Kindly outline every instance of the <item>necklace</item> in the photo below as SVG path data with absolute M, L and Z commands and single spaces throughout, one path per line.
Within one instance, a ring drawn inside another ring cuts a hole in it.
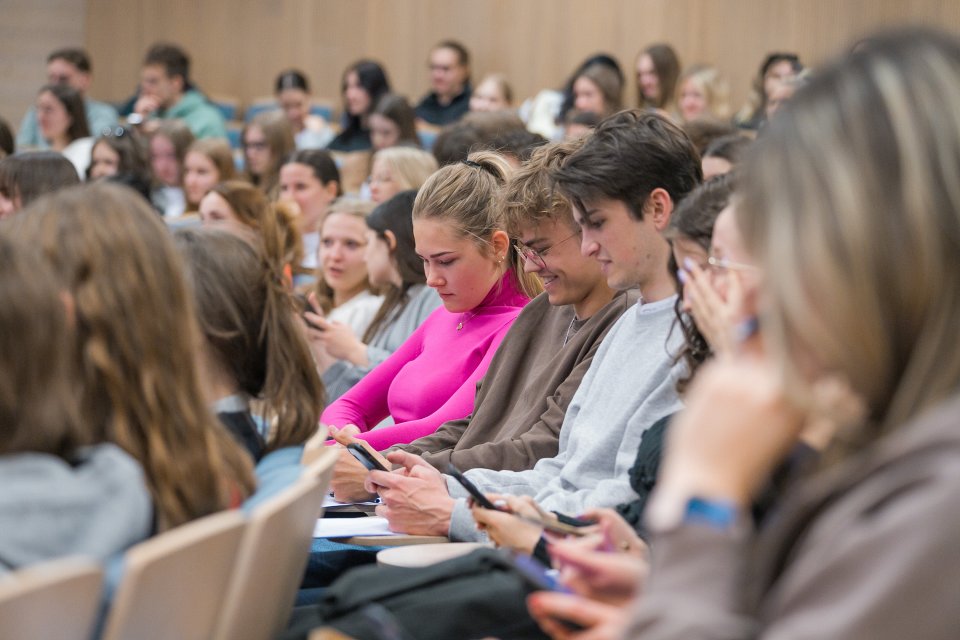
M 571 331 L 573 330 L 577 317 L 575 313 L 566 331 L 562 346 L 566 346 L 566 345 L 569 340 L 571 336 Z
M 480 309 L 476 309 L 466 317 L 462 317 L 457 326 L 456 329 L 459 333 L 462 330 L 464 323 L 468 322 L 471 319 L 476 316 Z

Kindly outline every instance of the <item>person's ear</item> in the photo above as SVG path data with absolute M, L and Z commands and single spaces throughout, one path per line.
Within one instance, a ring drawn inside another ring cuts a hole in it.
M 651 192 L 647 200 L 647 210 L 644 215 L 650 216 L 656 229 L 661 232 L 665 230 L 669 225 L 673 210 L 673 201 L 669 193 L 664 189 L 658 187 Z
M 383 231 L 383 234 L 386 242 L 391 253 L 397 249 L 398 243 L 397 239 L 394 233 L 389 230 Z
M 323 187 L 324 191 L 326 192 L 332 202 L 337 196 L 339 184 L 336 180 L 329 180 Z
M 491 245 L 496 260 L 500 262 L 505 259 L 509 249 L 510 241 L 509 237 L 505 231 L 501 230 L 495 230 L 491 237 Z

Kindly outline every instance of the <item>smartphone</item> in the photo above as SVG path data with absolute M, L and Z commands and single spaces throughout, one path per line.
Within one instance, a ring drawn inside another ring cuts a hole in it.
M 595 522 L 583 520 L 576 520 L 577 524 L 571 524 L 567 522 L 559 521 L 548 518 L 541 518 L 515 514 L 520 519 L 530 523 L 538 525 L 547 531 L 563 535 L 570 535 L 579 537 L 592 533 L 592 530 L 587 530 L 584 528 L 596 524 Z
M 389 472 L 391 470 L 388 469 L 362 445 L 355 443 L 351 443 L 346 446 L 347 450 L 366 468 L 371 471 L 376 470 Z
M 534 558 L 521 553 L 512 552 L 511 556 L 513 566 L 526 582 L 536 590 L 546 590 L 570 594 L 574 593 L 571 589 L 561 583 L 558 578 L 559 573 L 557 570 L 548 568 Z M 551 616 L 551 618 L 568 630 L 574 632 L 583 631 L 586 627 L 567 619 Z
M 483 508 L 494 510 L 504 511 L 505 509 L 496 507 L 483 493 L 452 464 L 448 464 L 447 473 L 460 483 L 466 489 L 477 504 Z
M 308 327 L 321 331 L 325 330 L 324 329 L 310 321 L 307 317 L 307 312 L 316 313 L 316 311 L 305 294 L 299 293 L 294 295 L 294 299 L 301 310 L 301 315 Z

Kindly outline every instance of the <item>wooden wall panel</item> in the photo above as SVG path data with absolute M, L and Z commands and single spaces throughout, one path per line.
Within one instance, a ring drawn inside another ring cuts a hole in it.
M 0 65 L 5 81 L 0 89 L 0 108 L 17 118 L 42 80 L 42 61 L 47 51 L 62 42 L 84 39 L 96 68 L 92 95 L 115 101 L 130 96 L 136 85 L 140 60 L 150 43 L 162 39 L 178 42 L 193 55 L 195 81 L 210 94 L 234 96 L 245 101 L 270 94 L 276 73 L 289 66 L 301 67 L 312 79 L 317 97 L 337 98 L 342 68 L 361 56 L 384 62 L 395 89 L 415 99 L 427 90 L 426 56 L 431 44 L 448 37 L 460 39 L 473 53 L 475 79 L 495 70 L 507 73 L 520 99 L 534 94 L 541 88 L 559 86 L 583 57 L 602 50 L 617 55 L 630 77 L 637 50 L 650 42 L 667 40 L 675 45 L 684 63 L 715 62 L 730 80 L 734 107 L 741 105 L 760 60 L 770 50 L 793 50 L 814 64 L 878 26 L 918 22 L 932 23 L 960 32 L 960 3 L 955 0 L 627 0 L 1 0 Z M 628 104 L 635 98 L 632 82 L 626 97 Z
M 85 41 L 84 24 L 86 0 L 0 0 L 0 115 L 13 127 L 18 127 L 25 111 L 34 102 L 38 89 L 46 82 L 45 61 L 49 52 L 64 45 L 83 45 Z

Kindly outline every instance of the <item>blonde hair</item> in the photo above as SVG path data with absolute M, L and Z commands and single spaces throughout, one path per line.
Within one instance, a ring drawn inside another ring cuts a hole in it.
M 373 162 L 380 160 L 388 164 L 394 179 L 397 183 L 400 190 L 419 189 L 438 168 L 437 159 L 430 153 L 416 148 L 399 146 L 395 146 L 378 151 L 373 157 Z
M 433 174 L 418 192 L 413 211 L 413 219 L 432 219 L 445 221 L 459 236 L 470 238 L 485 255 L 489 252 L 491 237 L 495 231 L 506 230 L 506 223 L 501 204 L 501 192 L 512 172 L 510 165 L 502 155 L 494 152 L 483 151 L 470 154 L 468 160 L 446 165 Z M 521 258 L 511 242 L 507 253 L 507 265 L 511 270 L 516 286 L 532 299 L 543 290 L 539 278 L 524 272 Z
M 343 214 L 352 216 L 362 221 L 366 228 L 366 217 L 375 209 L 375 204 L 369 201 L 363 201 L 354 197 L 340 197 L 331 204 L 329 211 L 321 226 L 320 232 L 322 237 L 323 224 L 334 214 Z M 314 289 L 318 302 L 325 313 L 329 313 L 334 307 L 334 292 L 324 279 L 318 267 L 318 275 Z M 377 288 L 370 284 L 368 279 L 366 289 L 372 293 L 377 293 Z
M 677 83 L 677 92 L 675 104 L 679 104 L 684 84 L 689 80 L 695 83 L 705 95 L 709 116 L 719 119 L 726 119 L 730 117 L 731 111 L 729 104 L 729 87 L 727 81 L 722 77 L 717 69 L 708 65 L 698 64 L 690 67 L 682 73 Z
M 955 347 L 960 309 L 960 191 L 956 186 L 960 146 L 960 42 L 950 35 L 915 29 L 871 39 L 867 48 L 828 68 L 786 106 L 756 143 L 746 162 L 738 218 L 748 248 L 763 266 L 769 305 L 761 321 L 765 337 L 784 364 L 785 374 L 796 396 L 804 397 L 809 390 L 795 357 L 800 354 L 821 370 L 841 374 L 864 400 L 870 417 L 859 433 L 859 444 L 905 421 L 957 391 L 960 380 L 960 351 Z
M 141 463 L 151 490 L 162 530 L 231 506 L 232 499 L 251 493 L 254 483 L 248 457 L 210 412 L 202 395 L 194 351 L 200 343 L 190 295 L 173 242 L 160 219 L 141 197 L 130 189 L 110 184 L 94 184 L 67 189 L 41 199 L 10 221 L 10 234 L 42 250 L 75 303 L 77 338 L 75 350 L 82 387 L 81 413 L 92 429 L 94 440 L 114 442 Z

